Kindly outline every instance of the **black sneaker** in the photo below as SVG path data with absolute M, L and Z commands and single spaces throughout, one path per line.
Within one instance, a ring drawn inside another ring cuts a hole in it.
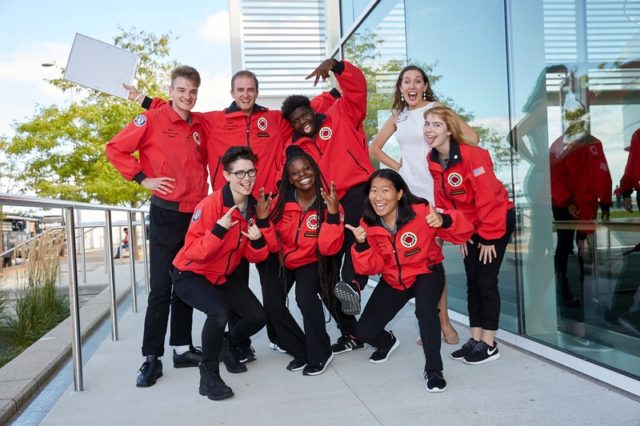
M 226 368 L 228 372 L 233 374 L 246 372 L 247 368 L 244 364 L 239 362 L 239 358 L 237 349 L 234 345 L 230 343 L 227 331 L 223 339 L 223 344 L 220 352 L 219 359 L 224 363 Z
M 436 393 L 445 391 L 447 385 L 445 380 L 441 371 L 425 371 L 425 378 L 427 382 L 426 388 L 428 392 Z
M 241 346 L 236 349 L 238 350 L 239 362 L 244 363 L 246 363 L 251 362 L 256 360 L 255 352 L 254 348 L 250 345 L 245 347 Z
M 139 370 L 139 374 L 137 378 L 136 387 L 149 387 L 155 384 L 157 379 L 163 376 L 162 369 L 162 363 L 160 359 L 156 356 L 147 356 L 145 361 Z
M 340 302 L 342 312 L 346 315 L 359 315 L 361 308 L 361 299 L 359 290 L 351 285 L 341 280 L 336 285 L 334 289 L 334 294 Z
M 196 347 L 190 346 L 190 350 L 184 353 L 179 355 L 173 349 L 173 362 L 174 368 L 197 367 L 202 358 L 202 351 L 200 347 Z
M 369 359 L 370 362 L 375 363 L 382 363 L 388 360 L 391 353 L 396 350 L 399 345 L 399 340 L 394 336 L 392 331 L 388 331 L 391 336 L 392 340 L 389 346 L 377 348 L 372 354 Z
M 314 376 L 318 375 L 323 374 L 328 366 L 332 361 L 334 357 L 334 353 L 332 352 L 327 360 L 324 362 L 314 366 L 307 365 L 303 370 L 303 375 L 310 376 Z
M 360 341 L 354 337 L 350 336 L 342 336 L 331 346 L 333 354 L 339 354 L 345 352 L 359 350 L 365 348 L 365 344 Z
M 460 360 L 464 359 L 466 355 L 470 354 L 474 348 L 479 342 L 472 338 L 468 338 L 470 339 L 459 349 L 451 353 L 450 357 L 455 360 Z
M 481 341 L 477 344 L 476 344 L 472 352 L 468 354 L 464 357 L 464 363 L 473 365 L 478 364 L 482 364 L 491 361 L 496 360 L 500 358 L 500 356 L 497 345 L 497 342 L 494 342 L 494 346 L 489 346 L 485 341 Z
M 307 364 L 307 361 L 298 358 L 294 358 L 287 366 L 286 369 L 290 371 L 299 371 L 305 368 Z

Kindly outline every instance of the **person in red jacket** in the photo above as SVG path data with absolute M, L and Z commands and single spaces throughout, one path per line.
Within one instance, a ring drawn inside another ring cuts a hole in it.
M 231 80 L 231 94 L 233 101 L 226 109 L 202 113 L 202 123 L 207 135 L 207 158 L 210 174 L 211 186 L 214 191 L 219 189 L 226 183 L 221 165 L 221 157 L 229 147 L 243 145 L 250 147 L 256 157 L 256 169 L 261 171 L 256 177 L 253 196 L 258 197 L 262 188 L 266 194 L 275 194 L 277 190 L 277 181 L 280 177 L 285 158 L 284 147 L 290 139 L 292 131 L 289 122 L 282 118 L 280 110 L 271 110 L 256 103 L 259 92 L 259 82 L 253 71 L 241 70 L 234 74 Z M 139 102 L 145 109 L 161 107 L 166 101 L 159 98 L 153 99 L 143 96 L 134 86 L 124 85 L 129 91 L 129 99 Z M 317 96 L 312 101 L 314 108 L 323 111 L 330 107 L 341 94 L 335 89 Z M 243 362 L 256 360 L 249 338 L 239 348 Z M 269 322 L 267 328 L 272 347 L 279 348 L 279 340 Z M 249 264 L 243 261 L 238 268 L 238 273 L 244 273 L 248 278 L 243 282 L 248 282 Z M 270 269 L 272 265 L 260 263 L 257 267 L 262 282 L 266 268 Z M 231 323 L 238 319 L 232 315 Z
M 264 261 L 268 255 L 268 246 L 256 220 L 262 220 L 268 228 L 268 202 L 263 195 L 257 202 L 251 195 L 257 172 L 254 166 L 254 156 L 248 147 L 230 147 L 222 158 L 227 185 L 207 197 L 197 205 L 186 236 L 184 246 L 174 259 L 173 281 L 176 294 L 187 304 L 205 313 L 207 317 L 202 330 L 202 360 L 199 365 L 200 371 L 200 394 L 214 400 L 229 398 L 234 394 L 220 377 L 218 355 L 230 373 L 239 373 L 247 371 L 246 366 L 239 362 L 237 347 L 239 343 L 260 330 L 266 324 L 266 315 L 261 304 L 245 283 L 237 282 L 243 277 L 233 273 L 243 258 L 255 263 Z M 235 312 L 240 319 L 225 332 L 230 312 Z
M 628 147 L 629 153 L 624 173 L 620 181 L 620 189 L 623 199 L 623 205 L 626 210 L 630 212 L 632 211 L 631 195 L 634 189 L 640 194 L 640 129 L 637 129 L 632 136 L 630 146 Z M 640 202 L 637 207 L 640 209 Z
M 200 80 L 198 72 L 193 67 L 179 66 L 172 71 L 169 93 L 172 102 L 152 111 L 139 115 L 106 145 L 105 152 L 109 160 L 125 179 L 135 181 L 152 192 L 151 200 L 149 233 L 150 255 L 150 286 L 145 321 L 142 350 L 142 355 L 146 357 L 137 379 L 137 387 L 151 387 L 162 374 L 162 358 L 170 306 L 171 308 L 171 324 L 170 343 L 174 348 L 173 359 L 174 367 L 185 367 L 196 366 L 200 359 L 200 352 L 193 348 L 191 337 L 192 309 L 172 294 L 172 285 L 169 273 L 173 259 L 183 245 L 186 232 L 195 206 L 208 193 L 205 136 L 199 115 L 190 113 L 196 102 Z
M 296 95 L 286 98 L 281 109 L 283 117 L 289 121 L 294 131 L 291 143 L 300 147 L 317 162 L 325 178 L 336 183 L 338 197 L 345 212 L 345 223 L 356 227 L 361 217 L 365 199 L 363 188 L 369 176 L 374 170 L 370 160 L 362 123 L 366 116 L 367 94 L 367 84 L 362 71 L 349 62 L 326 59 L 306 78 L 315 77 L 315 84 L 321 78 L 326 78 L 332 70 L 342 90 L 342 96 L 331 105 L 324 114 L 315 110 L 307 97 Z M 334 346 L 334 352 L 339 353 L 364 347 L 354 336 L 355 322 L 353 315 L 360 313 L 360 299 L 359 292 L 365 287 L 368 277 L 354 273 L 349 247 L 355 242 L 352 233 L 346 232 L 342 252 L 344 259 L 341 270 L 341 280 L 334 289 L 344 315 L 340 315 L 339 324 L 343 334 Z
M 474 226 L 474 233 L 471 239 L 461 246 L 467 275 L 468 311 L 472 337 L 462 347 L 451 354 L 452 359 L 462 359 L 469 364 L 479 364 L 500 358 L 495 335 L 499 325 L 500 299 L 498 287 L 498 274 L 509 241 L 515 225 L 515 214 L 513 206 L 503 185 L 494 174 L 492 161 L 487 150 L 466 143 L 458 123 L 457 115 L 448 108 L 439 106 L 425 112 L 425 138 L 432 148 L 427 157 L 428 167 L 434 179 L 435 203 L 438 208 L 460 210 Z
M 283 302 L 286 298 L 286 293 L 296 282 L 296 300 L 302 314 L 304 325 L 304 335 L 283 332 L 277 327 L 281 322 L 269 311 L 274 309 L 265 300 L 265 307 L 283 346 L 294 358 L 286 368 L 291 371 L 303 370 L 304 375 L 312 376 L 322 374 L 333 359 L 333 353 L 326 329 L 322 302 L 326 304 L 330 311 L 337 311 L 331 292 L 337 276 L 337 266 L 334 255 L 340 251 L 344 236 L 344 214 L 340 207 L 334 182 L 328 192 L 323 189 L 326 185 L 315 161 L 299 147 L 292 146 L 287 149 L 287 157 L 277 198 L 270 216 L 280 243 L 270 251 L 276 252 L 283 267 L 267 275 L 268 280 L 263 287 L 279 289 L 280 296 L 275 299 L 280 310 L 284 312 Z
M 369 198 L 359 227 L 345 226 L 354 233 L 356 243 L 351 248 L 355 271 L 365 275 L 382 274 L 381 278 L 370 297 L 358 322 L 356 334 L 358 338 L 376 348 L 369 360 L 374 363 L 384 363 L 399 345 L 399 341 L 391 331 L 386 331 L 385 326 L 411 298 L 415 297 L 415 314 L 418 319 L 425 357 L 424 374 L 429 392 L 443 392 L 447 387 L 442 373 L 443 367 L 440 351 L 440 323 L 438 313 L 438 305 L 444 286 L 444 270 L 441 263 L 443 259 L 442 251 L 436 240 L 436 236 L 458 244 L 464 242 L 473 234 L 473 227 L 459 211 L 438 213 L 428 201 L 414 196 L 399 173 L 391 169 L 380 169 L 372 174 L 364 188 Z

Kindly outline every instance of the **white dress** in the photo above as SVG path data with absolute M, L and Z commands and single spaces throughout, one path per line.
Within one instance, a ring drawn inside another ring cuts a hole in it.
M 436 103 L 432 102 L 425 106 L 411 110 L 405 109 L 399 113 L 397 120 L 395 136 L 401 151 L 402 161 L 402 165 L 399 171 L 400 174 L 406 182 L 411 192 L 420 197 L 427 199 L 430 203 L 434 203 L 433 179 L 427 167 L 427 154 L 431 148 L 426 141 L 423 134 L 424 120 L 424 112 L 434 107 Z

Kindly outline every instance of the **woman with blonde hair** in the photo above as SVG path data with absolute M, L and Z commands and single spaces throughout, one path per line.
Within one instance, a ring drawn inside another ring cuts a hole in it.
M 436 205 L 441 208 L 461 211 L 474 227 L 474 233 L 470 240 L 461 246 L 467 278 L 469 319 L 472 337 L 459 349 L 450 354 L 453 359 L 460 359 L 469 364 L 480 364 L 500 358 L 495 338 L 500 312 L 500 297 L 498 287 L 498 274 L 515 222 L 515 212 L 506 190 L 494 174 L 492 161 L 486 149 L 471 145 L 466 141 L 458 123 L 457 115 L 448 108 L 440 106 L 425 112 L 424 133 L 425 139 L 432 148 L 427 157 L 427 164 L 434 181 Z

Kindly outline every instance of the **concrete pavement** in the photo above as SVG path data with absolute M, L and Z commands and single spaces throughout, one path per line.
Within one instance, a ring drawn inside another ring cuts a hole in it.
M 164 357 L 164 376 L 150 389 L 135 388 L 135 379 L 141 363 L 140 346 L 144 317 L 144 292 L 140 292 L 140 312 L 127 314 L 120 321 L 120 341 L 114 343 L 107 337 L 84 368 L 85 391 L 74 393 L 72 384 L 43 420 L 44 425 L 169 425 L 178 423 L 200 425 L 386 425 L 462 424 L 489 425 L 515 424 L 530 425 L 576 424 L 585 425 L 640 425 L 640 401 L 627 396 L 528 353 L 500 343 L 501 360 L 483 365 L 471 366 L 452 360 L 447 356 L 454 348 L 443 343 L 442 351 L 448 388 L 443 394 L 426 393 L 422 371 L 425 359 L 415 340 L 418 333 L 412 305 L 408 304 L 389 326 L 402 343 L 385 364 L 373 364 L 367 361 L 372 349 L 337 355 L 323 376 L 308 377 L 284 369 L 292 357 L 269 350 L 265 329 L 253 337 L 253 343 L 258 360 L 248 364 L 248 373 L 232 375 L 221 366 L 223 379 L 234 389 L 235 398 L 215 403 L 198 394 L 199 374 L 197 368 L 173 369 L 170 355 Z M 199 332 L 205 317 L 198 312 L 194 318 L 194 342 L 200 342 Z M 292 292 L 289 299 L 292 311 L 300 322 L 300 317 Z M 333 340 L 339 335 L 332 321 L 327 327 Z M 252 289 L 258 290 L 257 273 L 252 268 Z M 468 329 L 458 326 L 462 341 L 468 339 Z M 365 298 L 372 291 L 367 288 Z

